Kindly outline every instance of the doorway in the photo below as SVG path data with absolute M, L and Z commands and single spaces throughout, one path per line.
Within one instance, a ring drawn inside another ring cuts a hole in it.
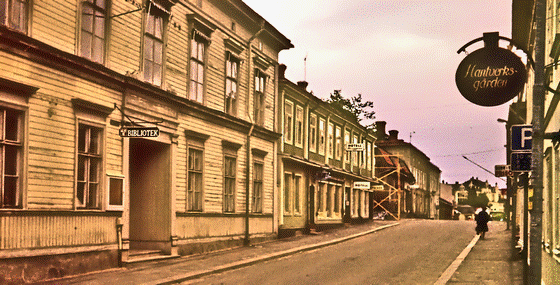
M 130 203 L 129 236 L 131 249 L 156 249 L 170 254 L 171 248 L 170 238 L 171 234 L 171 195 L 170 145 L 145 139 L 130 139 L 129 150 Z

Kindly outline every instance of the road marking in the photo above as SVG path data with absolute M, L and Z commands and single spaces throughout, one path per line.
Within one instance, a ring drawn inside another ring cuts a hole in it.
M 480 236 L 479 235 L 475 235 L 475 236 L 468 245 L 453 262 L 444 272 L 434 284 L 435 285 L 443 285 L 447 283 L 463 261 L 477 242 L 479 240 Z

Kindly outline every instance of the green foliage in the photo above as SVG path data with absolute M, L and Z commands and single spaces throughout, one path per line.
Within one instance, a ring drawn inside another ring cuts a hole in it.
M 334 93 L 332 93 L 327 101 L 330 105 L 346 113 L 356 119 L 356 121 L 369 130 L 373 130 L 375 123 L 371 120 L 375 120 L 375 113 L 373 110 L 373 106 L 374 106 L 372 101 L 364 101 L 361 94 L 359 94 L 348 99 L 343 97 L 340 90 L 334 90 Z M 367 124 L 362 124 L 363 120 L 368 120 L 373 122 Z

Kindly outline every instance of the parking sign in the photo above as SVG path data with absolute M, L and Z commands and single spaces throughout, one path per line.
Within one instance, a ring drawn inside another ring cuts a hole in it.
M 530 151 L 532 148 L 532 125 L 512 125 L 511 130 L 511 151 Z

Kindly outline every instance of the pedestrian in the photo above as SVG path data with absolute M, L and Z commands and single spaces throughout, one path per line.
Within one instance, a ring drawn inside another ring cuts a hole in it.
M 477 214 L 476 213 L 475 220 L 477 224 L 476 229 L 477 236 L 478 235 L 480 235 L 481 239 L 485 239 L 485 233 L 488 232 L 488 223 L 491 219 L 490 215 L 486 212 L 486 207 L 483 207 L 481 211 Z

